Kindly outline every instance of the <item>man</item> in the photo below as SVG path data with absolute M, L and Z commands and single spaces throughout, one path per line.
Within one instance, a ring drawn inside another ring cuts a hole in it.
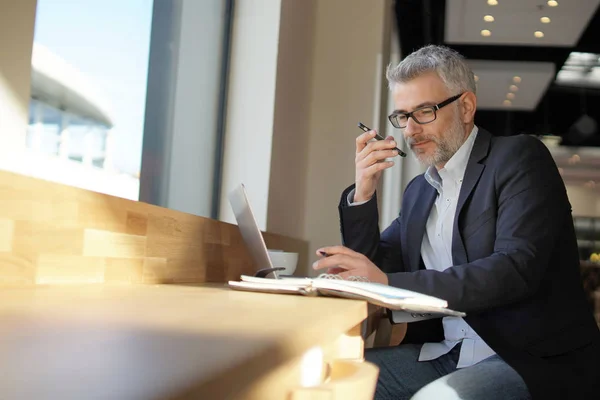
M 393 165 L 388 159 L 396 155 L 394 138 L 373 142 L 374 132 L 363 133 L 356 141 L 356 182 L 343 193 L 339 209 L 344 246 L 332 246 L 318 249 L 332 255 L 316 262 L 314 268 L 338 272 L 343 278 L 352 275 L 365 276 L 372 281 L 412 290 L 446 299 L 450 308 L 467 313 L 465 318 L 448 317 L 408 324 L 407 338 L 399 346 L 366 351 L 366 358 L 381 367 L 376 399 L 575 399 L 600 398 L 600 333 L 585 299 L 579 274 L 579 259 L 570 206 L 564 185 L 550 154 L 540 141 L 530 136 L 495 137 L 473 123 L 477 100 L 474 76 L 461 55 L 443 46 L 427 46 L 411 54 L 387 73 L 396 109 L 388 119 L 401 131 L 407 144 L 418 160 L 428 166 L 426 173 L 413 179 L 406 188 L 399 217 L 380 235 L 375 188 L 383 171 Z

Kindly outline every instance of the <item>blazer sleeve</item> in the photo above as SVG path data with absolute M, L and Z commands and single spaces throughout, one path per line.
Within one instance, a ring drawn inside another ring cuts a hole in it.
M 547 148 L 537 139 L 523 135 L 505 152 L 512 160 L 496 170 L 495 175 L 498 205 L 496 232 L 493 253 L 489 256 L 465 264 L 453 266 L 443 271 L 425 270 L 387 274 L 391 285 L 447 299 L 450 308 L 467 312 L 474 312 L 518 301 L 534 293 L 541 283 L 550 260 L 551 249 L 556 245 L 566 224 L 572 221 L 570 206 L 563 181 Z
M 401 216 L 397 217 L 380 235 L 377 201 L 377 194 L 367 202 L 361 205 L 349 206 L 347 202 L 347 196 L 353 190 L 355 185 L 351 185 L 342 194 L 338 209 L 339 211 L 342 242 L 345 246 L 366 256 L 384 272 L 397 272 L 404 271 L 401 243 Z

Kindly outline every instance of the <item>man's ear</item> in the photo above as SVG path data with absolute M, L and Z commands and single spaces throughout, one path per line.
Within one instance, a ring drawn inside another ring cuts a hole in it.
M 462 122 L 466 124 L 473 122 L 477 104 L 477 100 L 476 95 L 472 92 L 466 92 L 464 96 L 463 94 L 462 101 L 461 114 Z

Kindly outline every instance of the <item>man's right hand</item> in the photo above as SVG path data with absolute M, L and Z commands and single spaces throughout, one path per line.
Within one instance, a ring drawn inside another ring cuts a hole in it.
M 355 164 L 356 168 L 355 177 L 355 186 L 354 202 L 368 201 L 374 194 L 383 170 L 394 166 L 394 161 L 386 161 L 384 160 L 398 155 L 397 151 L 392 149 L 397 146 L 394 138 L 390 136 L 383 140 L 368 142 L 375 137 L 375 131 L 372 130 L 359 135 L 356 140 L 356 153 Z

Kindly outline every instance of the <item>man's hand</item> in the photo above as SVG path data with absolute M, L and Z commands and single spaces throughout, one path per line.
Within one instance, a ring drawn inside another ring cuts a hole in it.
M 388 137 L 384 140 L 368 142 L 375 137 L 375 131 L 372 130 L 359 135 L 356 140 L 355 175 L 355 182 L 356 186 L 354 198 L 354 202 L 359 202 L 369 200 L 374 194 L 383 170 L 394 166 L 394 161 L 383 161 L 399 154 L 396 150 L 392 150 L 396 145 L 393 137 Z
M 346 247 L 342 246 L 333 246 L 331 247 L 325 247 L 317 250 L 317 255 L 327 254 L 329 256 L 316 261 L 313 265 L 314 270 L 319 270 L 327 268 L 327 273 L 332 273 L 339 274 L 342 278 L 346 279 L 351 276 L 361 276 L 366 278 L 371 282 L 376 282 L 388 285 L 388 276 L 382 271 L 365 256 Z

